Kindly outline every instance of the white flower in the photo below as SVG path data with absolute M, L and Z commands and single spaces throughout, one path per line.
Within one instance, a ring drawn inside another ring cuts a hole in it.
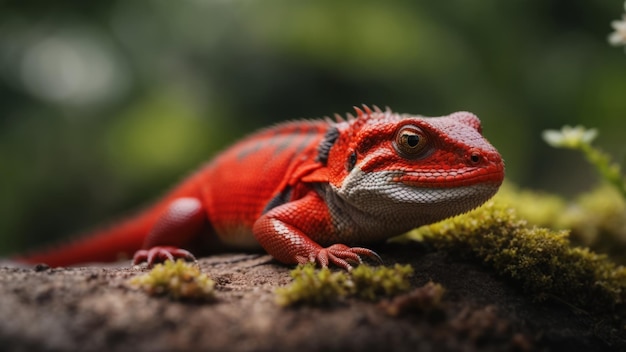
M 626 14 L 622 15 L 622 20 L 612 21 L 611 24 L 615 31 L 609 35 L 608 40 L 610 44 L 615 46 L 622 45 L 626 45 Z M 625 12 L 626 10 L 626 0 L 624 4 Z
M 587 129 L 582 126 L 571 127 L 566 125 L 560 131 L 554 130 L 547 130 L 543 132 L 542 137 L 548 144 L 554 147 L 574 148 L 575 149 L 584 144 L 589 145 L 597 136 L 597 129 Z
M 608 39 L 610 44 L 615 46 L 622 45 L 626 45 L 626 15 L 624 15 L 621 21 L 612 21 L 611 24 L 615 31 L 609 35 Z

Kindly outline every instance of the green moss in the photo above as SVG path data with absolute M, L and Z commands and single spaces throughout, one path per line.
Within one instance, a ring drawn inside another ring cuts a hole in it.
M 603 179 L 604 184 L 591 192 L 582 195 L 575 201 L 562 209 L 556 210 L 559 207 L 551 207 L 558 212 L 554 218 L 547 218 L 540 224 L 553 228 L 568 228 L 572 230 L 572 239 L 576 242 L 607 253 L 621 263 L 626 263 L 626 200 L 626 178 L 622 173 L 620 165 L 612 160 L 610 156 L 592 144 L 599 132 L 594 129 L 588 129 L 581 126 L 572 127 L 566 125 L 560 130 L 548 130 L 543 132 L 543 139 L 553 147 L 571 149 L 580 151 Z M 531 212 L 526 212 L 536 204 L 532 204 L 521 199 L 510 203 L 520 209 L 520 214 L 536 224 L 539 219 Z
M 514 208 L 521 218 L 525 219 L 531 224 L 556 230 L 565 229 L 570 229 L 572 243 L 589 247 L 593 250 L 608 254 L 615 261 L 622 264 L 626 263 L 626 213 L 626 202 L 615 188 L 605 184 L 579 196 L 572 201 L 568 202 L 557 196 L 545 193 L 519 189 L 509 183 L 505 183 L 494 199 L 498 203 Z
M 366 265 L 360 265 L 351 271 L 352 293 L 356 296 L 363 299 L 374 301 L 384 296 L 386 297 L 395 295 L 402 292 L 406 292 L 411 288 L 408 279 L 413 273 L 413 268 L 409 265 L 401 265 L 397 264 L 393 267 L 387 267 L 383 266 L 377 267 L 373 267 Z
M 521 189 L 517 187 L 506 180 L 494 198 L 497 203 L 506 205 L 515 209 L 520 218 L 527 220 L 534 225 L 558 229 L 563 229 L 567 228 L 567 224 L 562 220 L 562 216 L 568 207 L 568 203 L 562 197 L 544 192 Z
M 478 258 L 502 275 L 510 278 L 519 283 L 524 290 L 539 299 L 554 297 L 580 308 L 602 311 L 610 310 L 626 301 L 626 268 L 618 266 L 605 257 L 584 248 L 570 246 L 568 231 L 529 226 L 525 220 L 520 219 L 512 208 L 490 201 L 484 206 L 467 214 L 415 230 L 408 235 L 411 238 L 429 243 L 440 249 Z
M 414 272 L 410 265 L 402 266 L 397 264 L 393 267 L 373 267 L 363 264 L 357 267 L 349 273 L 343 271 L 333 272 L 329 268 L 317 269 L 311 264 L 297 266 L 291 273 L 293 281 L 290 285 L 276 290 L 277 303 L 284 306 L 299 304 L 326 305 L 347 297 L 352 296 L 369 300 L 375 300 L 410 290 L 409 276 Z
M 585 194 L 580 195 L 566 210 L 563 214 L 560 221 L 564 227 L 571 228 L 573 237 L 582 244 L 590 246 L 599 250 L 611 252 L 622 262 L 626 262 L 624 255 L 626 251 L 626 202 L 614 188 L 605 185 Z
M 135 277 L 130 280 L 131 284 L 140 288 L 151 295 L 160 296 L 167 296 L 175 300 L 209 301 L 214 299 L 214 289 L 215 283 L 206 275 L 201 273 L 197 266 L 187 263 L 180 259 L 175 262 L 169 260 L 161 264 L 157 264 L 149 273 Z
M 347 274 L 343 272 L 333 272 L 327 268 L 317 270 L 314 264 L 298 265 L 291 273 L 293 281 L 289 286 L 276 289 L 277 303 L 284 306 L 297 304 L 297 303 L 317 305 L 325 305 L 335 301 L 340 298 L 344 297 L 348 294 L 347 285 Z

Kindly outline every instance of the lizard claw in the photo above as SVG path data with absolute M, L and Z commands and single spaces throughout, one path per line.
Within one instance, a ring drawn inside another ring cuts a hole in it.
M 325 269 L 331 263 L 339 267 L 348 271 L 351 271 L 353 267 L 350 263 L 360 265 L 363 261 L 360 256 L 375 258 L 381 265 L 383 262 L 379 255 L 373 251 L 366 248 L 358 247 L 352 247 L 352 248 L 342 244 L 336 244 L 328 247 L 320 249 L 316 256 L 309 259 L 310 262 L 315 262 Z
M 195 261 L 196 259 L 193 254 L 186 250 L 175 247 L 165 246 L 156 246 L 146 250 L 140 250 L 135 253 L 133 257 L 133 265 L 135 265 L 143 262 L 147 262 L 149 268 L 153 266 L 156 263 L 163 262 L 167 260 L 171 260 L 173 261 L 177 258 L 181 258 L 190 261 Z

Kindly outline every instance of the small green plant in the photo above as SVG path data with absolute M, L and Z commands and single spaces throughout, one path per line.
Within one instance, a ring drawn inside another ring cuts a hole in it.
M 408 278 L 413 274 L 413 268 L 409 265 L 403 266 L 397 264 L 393 267 L 373 267 L 361 264 L 349 273 L 343 271 L 333 272 L 329 268 L 316 269 L 313 264 L 300 265 L 290 272 L 294 281 L 289 285 L 276 290 L 278 304 L 284 306 L 299 304 L 326 305 L 347 297 L 355 297 L 373 301 L 383 297 L 388 297 L 410 290 L 410 285 Z
M 185 262 L 179 259 L 176 262 L 168 260 L 161 264 L 157 264 L 149 273 L 135 277 L 130 280 L 131 284 L 138 287 L 151 295 L 158 296 L 167 296 L 175 300 L 209 301 L 214 299 L 214 289 L 215 283 L 205 274 L 201 273 L 197 266 Z
M 616 188 L 626 200 L 626 181 L 621 173 L 619 164 L 612 162 L 610 156 L 591 145 L 592 141 L 597 137 L 597 130 L 593 129 L 587 129 L 581 126 L 572 127 L 568 126 L 564 126 L 560 131 L 552 130 L 547 130 L 543 132 L 543 139 L 550 145 L 557 148 L 564 148 L 578 150 L 582 152 L 586 158 L 598 171 L 605 180 Z

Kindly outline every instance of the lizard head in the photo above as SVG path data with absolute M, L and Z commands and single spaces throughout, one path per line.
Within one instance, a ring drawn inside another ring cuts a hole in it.
M 338 121 L 319 148 L 326 149 L 324 155 L 332 190 L 344 201 L 367 214 L 384 214 L 390 212 L 393 216 L 414 218 L 412 227 L 433 222 L 468 211 L 482 204 L 496 193 L 504 177 L 504 164 L 499 152 L 482 136 L 480 120 L 470 112 L 458 112 L 442 117 L 426 117 L 411 115 L 402 115 L 376 108 L 372 110 L 365 106 L 363 110 L 355 107 L 357 117 L 349 116 L 348 121 Z

